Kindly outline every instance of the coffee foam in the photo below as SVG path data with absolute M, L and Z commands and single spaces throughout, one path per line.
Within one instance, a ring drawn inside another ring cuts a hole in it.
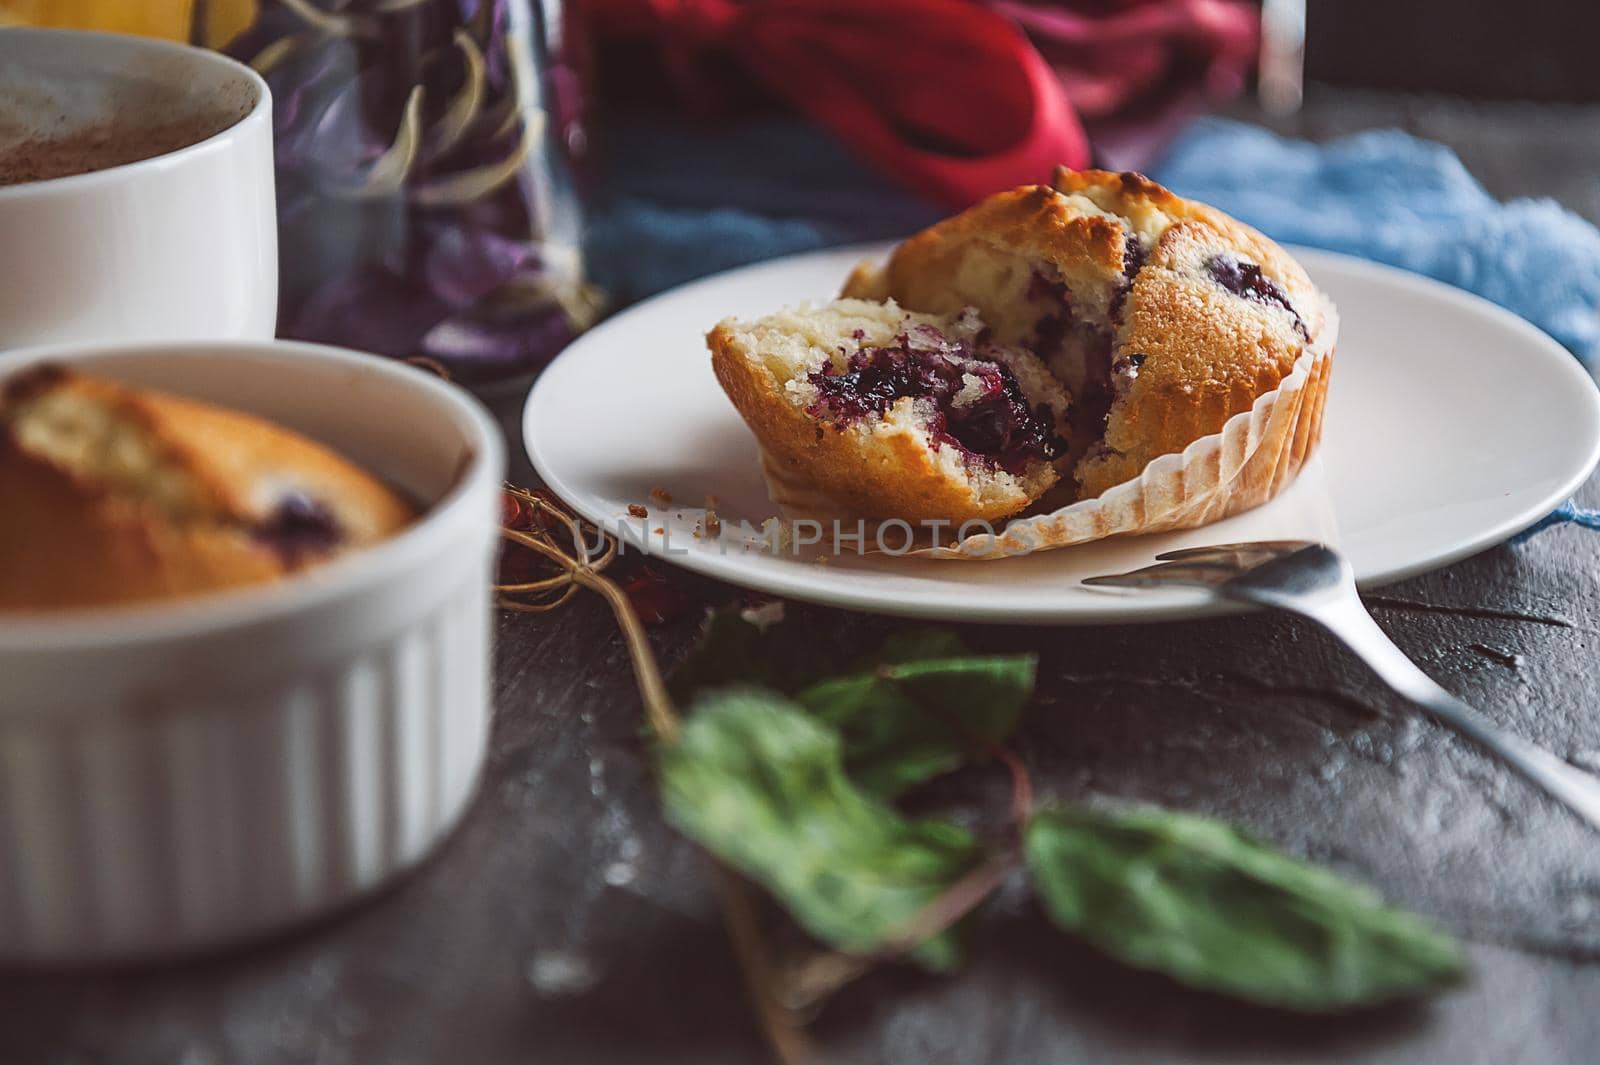
M 10 181 L 29 180 L 26 154 L 36 155 L 58 142 L 81 149 L 97 144 L 105 147 L 104 161 L 81 169 L 97 169 L 165 153 L 205 139 L 237 123 L 256 105 L 256 86 L 238 75 L 171 55 L 132 54 L 99 44 L 104 39 L 87 35 L 82 47 L 72 48 L 68 33 L 53 41 L 27 40 L 0 33 L 0 183 L 5 183 L 7 168 L 16 171 Z M 128 145 L 147 145 L 130 153 Z

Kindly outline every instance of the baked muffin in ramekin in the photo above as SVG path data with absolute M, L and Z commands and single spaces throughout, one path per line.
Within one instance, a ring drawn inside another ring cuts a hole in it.
M 471 396 L 423 371 L 349 351 L 292 342 L 211 341 L 36 349 L 0 355 L 0 379 L 18 382 L 10 429 L 28 423 L 26 469 L 28 526 L 72 539 L 82 558 L 51 544 L 27 546 L 43 568 L 76 567 L 90 577 L 61 577 L 76 603 L 0 609 L 0 869 L 0 960 L 72 962 L 171 956 L 265 934 L 355 899 L 420 861 L 465 812 L 482 764 L 489 723 L 489 621 L 505 450 L 497 425 Z M 31 409 L 28 400 L 55 392 L 67 409 Z M 131 567 L 142 556 L 161 577 L 135 577 Z M 92 579 L 102 562 L 114 594 Z M 68 435 L 51 443 L 49 419 Z M 95 543 L 129 559 L 103 559 Z
M 180 598 L 275 580 L 382 541 L 415 519 L 415 507 L 383 482 L 323 445 L 259 417 L 161 391 L 134 387 L 46 362 L 0 382 L 0 498 L 6 501 L 6 520 L 0 523 L 0 612 L 106 606 Z

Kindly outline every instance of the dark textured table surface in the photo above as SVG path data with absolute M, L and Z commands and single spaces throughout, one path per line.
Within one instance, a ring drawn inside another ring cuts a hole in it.
M 1600 1058 L 1600 855 L 1594 835 L 1461 740 L 1405 711 L 1317 632 L 1283 617 L 1253 616 L 1191 623 L 1097 629 L 971 628 L 962 632 L 976 647 L 1038 651 L 1041 689 L 1017 742 L 1042 792 L 1147 799 L 1237 820 L 1282 845 L 1371 882 L 1392 899 L 1435 917 L 1469 942 L 1474 971 L 1468 985 L 1428 1003 L 1315 1022 L 1245 1007 L 1122 970 L 1050 932 L 1028 905 L 1002 896 L 971 964 L 955 979 L 881 970 L 835 999 L 812 1025 L 825 1060 L 851 1063 L 1149 1061 L 1592 1063 Z M 641 754 L 640 714 L 624 649 L 601 603 L 585 597 L 555 616 L 503 615 L 498 622 L 497 718 L 483 791 L 464 825 L 420 873 L 355 912 L 261 948 L 153 971 L 0 974 L 0 1062 L 204 1065 L 753 1062 L 763 1058 L 700 854 L 662 825 Z M 1510 729 L 1600 770 L 1600 683 L 1593 668 L 1600 629 L 1600 534 L 1563 527 L 1370 596 L 1377 620 L 1427 670 Z M 1451 144 L 1497 196 L 1550 195 L 1600 222 L 1600 109 L 1492 105 L 1323 91 L 1283 127 L 1320 137 L 1374 125 L 1398 125 Z M 793 604 L 789 620 L 817 650 L 876 644 L 895 621 Z M 662 660 L 676 662 L 695 635 L 698 611 L 654 632 Z M 711 602 L 732 598 L 734 589 L 696 582 Z M 1579 498 L 1600 504 L 1594 483 Z

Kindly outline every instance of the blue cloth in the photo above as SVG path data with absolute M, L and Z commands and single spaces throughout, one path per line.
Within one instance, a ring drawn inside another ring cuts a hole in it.
M 1373 130 L 1323 144 L 1283 139 L 1257 127 L 1209 118 L 1192 124 L 1170 147 L 1152 176 L 1180 194 L 1204 200 L 1283 241 L 1348 253 L 1423 274 L 1479 294 L 1531 321 L 1587 362 L 1600 355 L 1600 230 L 1552 201 L 1521 199 L 1500 204 L 1474 179 L 1449 148 L 1394 130 Z
M 1323 144 L 1282 139 L 1261 128 L 1208 118 L 1192 125 L 1171 145 L 1152 176 L 1178 193 L 1207 201 L 1279 240 L 1349 253 L 1423 274 L 1474 292 L 1532 321 L 1591 366 L 1600 355 L 1600 230 L 1552 201 L 1522 199 L 1499 204 L 1469 173 L 1450 149 L 1395 130 L 1368 131 Z M 1515 539 L 1520 544 L 1546 528 L 1569 523 L 1600 531 L 1600 511 L 1581 508 L 1571 499 Z
M 1576 505 L 1575 500 L 1568 500 L 1554 511 L 1514 537 L 1512 542 L 1516 544 L 1522 543 L 1548 528 L 1568 524 L 1575 524 L 1591 530 L 1600 530 L 1600 510 L 1583 508 Z
M 586 253 L 592 278 L 620 306 L 684 282 L 739 265 L 850 242 L 901 237 L 934 222 L 947 212 L 904 191 L 857 159 L 823 130 L 791 118 L 744 121 L 731 130 L 682 120 L 635 121 L 607 128 L 607 165 L 587 231 Z

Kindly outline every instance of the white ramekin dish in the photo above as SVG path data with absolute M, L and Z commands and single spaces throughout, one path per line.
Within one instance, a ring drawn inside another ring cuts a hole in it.
M 0 376 L 47 359 L 257 413 L 326 443 L 427 506 L 418 523 L 391 540 L 276 584 L 226 594 L 117 611 L 0 616 L 0 960 L 82 962 L 169 956 L 263 934 L 347 902 L 420 860 L 465 811 L 481 767 L 489 722 L 490 596 L 505 453 L 498 428 L 477 401 L 423 371 L 326 346 L 267 341 L 195 341 L 116 347 L 83 345 L 0 354 Z

